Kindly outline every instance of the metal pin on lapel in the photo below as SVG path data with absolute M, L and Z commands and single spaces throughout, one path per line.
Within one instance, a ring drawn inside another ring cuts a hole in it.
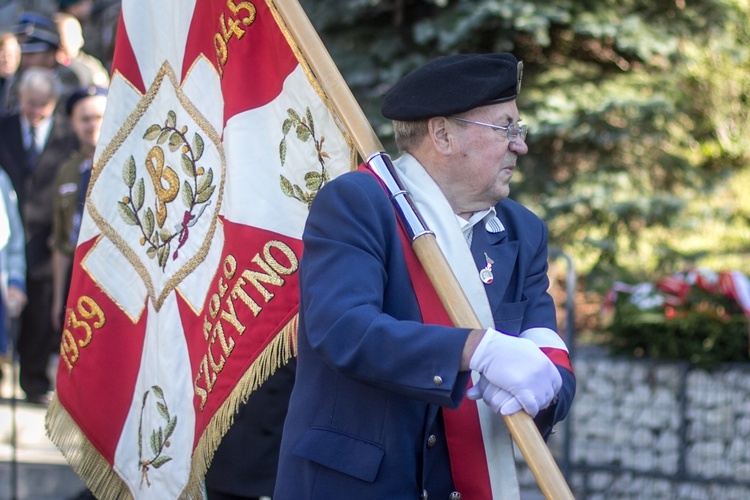
M 492 271 L 492 266 L 494 262 L 485 251 L 484 255 L 486 259 L 486 266 L 480 270 L 479 274 L 480 278 L 483 283 L 488 284 L 492 283 L 494 278 Z

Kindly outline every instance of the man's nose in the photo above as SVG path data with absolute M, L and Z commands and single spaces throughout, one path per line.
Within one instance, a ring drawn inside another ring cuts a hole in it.
M 512 141 L 510 142 L 509 147 L 511 151 L 517 155 L 524 155 L 528 153 L 528 146 L 526 142 L 521 137 L 517 137 Z

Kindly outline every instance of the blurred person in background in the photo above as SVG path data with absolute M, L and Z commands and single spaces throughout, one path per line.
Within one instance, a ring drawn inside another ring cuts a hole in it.
M 74 88 L 81 86 L 77 75 L 70 69 L 57 61 L 57 54 L 61 47 L 60 38 L 57 27 L 50 17 L 34 12 L 24 12 L 20 16 L 14 30 L 20 44 L 21 52 L 21 58 L 18 71 L 19 76 L 16 80 L 29 68 L 44 68 L 53 72 L 56 77 L 57 94 L 64 100 Z M 8 103 L 8 110 L 13 111 L 18 109 L 18 95 L 17 84 L 9 88 Z
M 11 340 L 15 341 L 12 327 L 13 323 L 19 316 L 27 301 L 25 284 L 26 274 L 25 243 L 23 226 L 19 212 L 17 197 L 10 180 L 6 173 L 0 168 L 0 359 L 5 358 L 9 351 L 9 345 Z M 4 372 L 0 369 L 0 380 Z
M 80 21 L 81 24 L 87 23 L 91 19 L 95 6 L 94 0 L 59 0 L 59 11 L 73 16 Z
M 100 134 L 107 98 L 107 89 L 103 87 L 82 87 L 73 92 L 66 102 L 65 109 L 79 143 L 78 151 L 63 164 L 57 176 L 55 192 L 52 236 L 53 292 L 51 319 L 55 331 L 61 331 L 70 280 L 72 261 L 76 246 L 95 150 Z
M 7 105 L 7 97 L 20 64 L 21 53 L 20 46 L 15 35 L 9 32 L 0 32 L 0 117 L 4 116 L 7 112 L 6 103 Z
M 121 0 L 59 0 L 59 11 L 74 16 L 81 23 L 83 34 L 85 52 L 95 57 L 109 69 L 111 65 L 121 5 Z
M 7 172 L 16 191 L 25 232 L 27 269 L 26 280 L 28 303 L 21 316 L 17 350 L 20 363 L 20 383 L 28 401 L 34 403 L 48 403 L 51 385 L 47 372 L 51 352 L 59 351 L 60 332 L 54 331 L 50 318 L 52 295 L 52 260 L 49 242 L 51 235 L 55 182 L 60 166 L 77 148 L 77 140 L 66 118 L 54 112 L 58 98 L 55 74 L 50 70 L 39 68 L 28 68 L 19 79 L 19 92 L 20 111 L 0 120 L 0 166 Z
M 81 25 L 77 18 L 67 13 L 58 13 L 53 17 L 60 36 L 60 48 L 57 54 L 57 61 L 71 70 L 75 73 L 81 86 L 86 87 L 92 86 L 109 87 L 109 76 L 107 71 L 99 60 L 83 51 L 84 41 Z

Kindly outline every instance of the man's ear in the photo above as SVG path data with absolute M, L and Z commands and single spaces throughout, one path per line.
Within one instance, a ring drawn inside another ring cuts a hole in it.
M 452 153 L 452 143 L 453 137 L 448 125 L 448 119 L 445 117 L 433 117 L 428 120 L 428 135 L 433 144 L 434 148 L 440 153 L 446 155 Z

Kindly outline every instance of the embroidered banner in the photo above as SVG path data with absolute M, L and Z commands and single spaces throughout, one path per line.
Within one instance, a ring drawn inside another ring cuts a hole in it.
M 311 201 L 326 181 L 357 166 L 354 148 L 270 0 L 162 0 L 123 0 L 108 105 L 88 193 L 65 318 L 56 395 L 46 416 L 49 435 L 96 497 L 172 498 L 202 496 L 202 480 L 208 464 L 240 401 L 294 354 L 301 234 Z

